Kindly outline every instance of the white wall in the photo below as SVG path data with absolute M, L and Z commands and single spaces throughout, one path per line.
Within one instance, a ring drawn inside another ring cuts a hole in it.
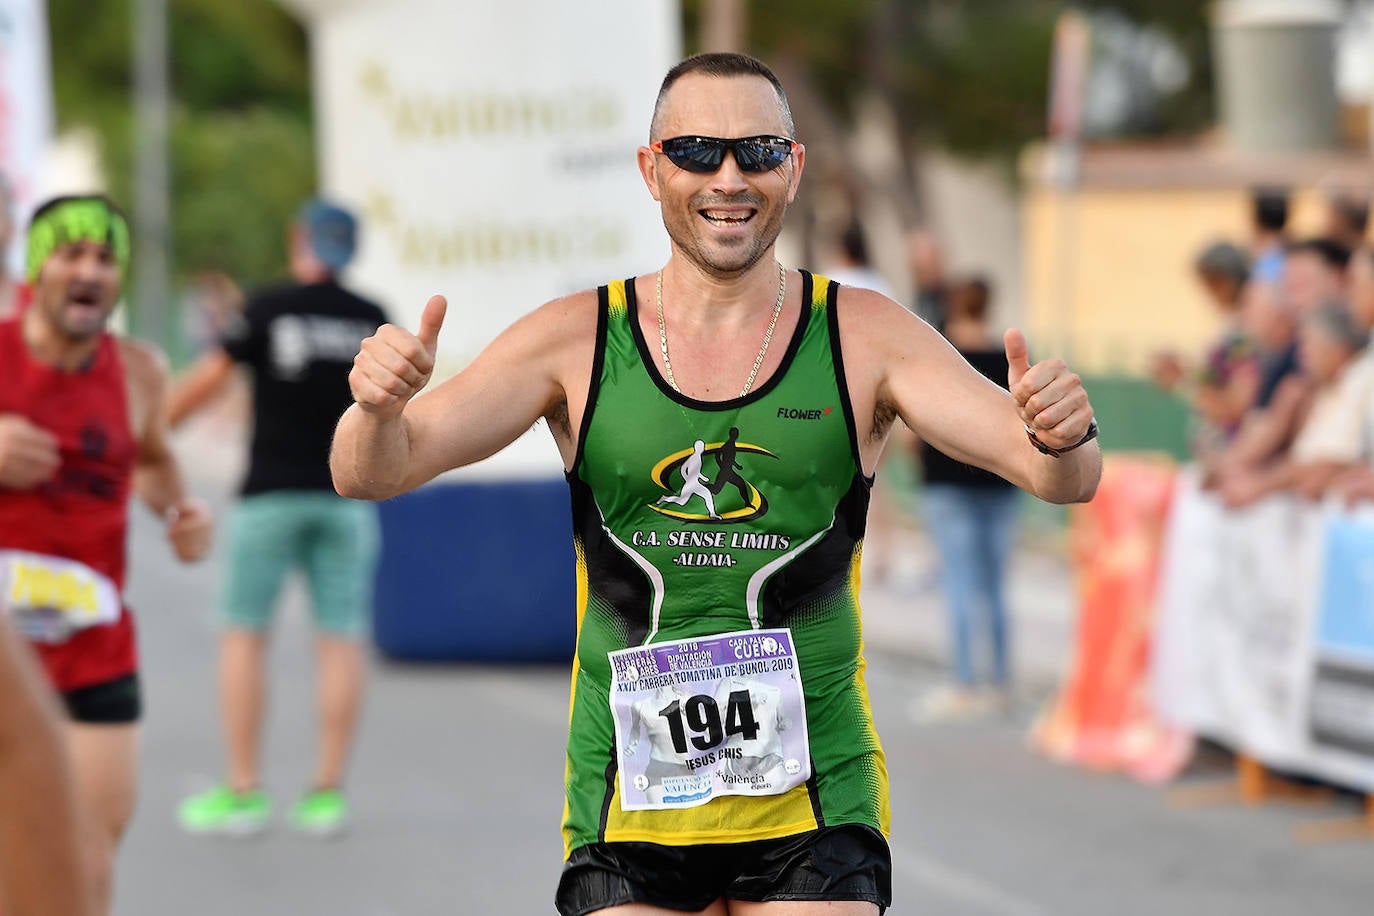
M 922 157 L 921 166 L 922 195 L 930 214 L 931 227 L 944 247 L 947 272 L 955 276 L 972 272 L 988 275 L 994 286 L 993 325 L 1014 325 L 1022 321 L 1024 300 L 1021 269 L 1020 200 L 1003 171 L 995 167 L 957 159 L 934 150 Z

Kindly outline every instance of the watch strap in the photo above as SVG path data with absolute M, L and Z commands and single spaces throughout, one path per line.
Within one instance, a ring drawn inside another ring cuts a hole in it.
M 1099 433 L 1098 424 L 1094 416 L 1083 436 L 1076 442 L 1065 447 L 1057 448 L 1048 445 L 1039 439 L 1035 433 L 1028 425 L 1024 425 L 1027 436 L 1034 447 L 1043 454 L 1056 458 L 1079 447 L 1096 438 Z

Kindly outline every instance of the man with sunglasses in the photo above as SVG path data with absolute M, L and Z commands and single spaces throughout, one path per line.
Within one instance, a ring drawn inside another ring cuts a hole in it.
M 890 900 L 889 808 L 885 762 L 869 713 L 857 602 L 859 562 L 869 490 L 887 435 L 898 417 L 947 454 L 994 471 L 1049 501 L 1090 499 L 1101 471 L 1092 410 L 1078 378 L 1058 359 L 1030 365 L 1021 333 L 1007 332 L 1011 395 L 978 374 L 933 329 L 888 298 L 777 264 L 774 245 L 805 165 L 782 87 L 767 66 L 740 54 L 705 54 L 683 61 L 665 77 L 638 165 L 670 236 L 673 254 L 660 271 L 552 301 L 514 324 L 461 372 L 414 401 L 430 376 L 447 301 L 430 298 L 416 334 L 388 325 L 364 343 L 349 377 L 355 400 L 337 428 L 331 460 L 337 490 L 356 498 L 385 499 L 505 447 L 540 417 L 546 419 L 568 470 L 578 562 L 578 645 L 573 674 L 563 829 L 566 861 L 556 900 L 560 913 L 854 916 L 883 912 Z M 630 736 L 635 706 L 668 685 L 680 696 L 656 708 L 656 726 L 676 753 L 671 774 Z M 709 505 L 697 494 L 678 504 L 660 497 L 684 493 L 684 473 L 712 474 L 722 450 L 731 452 L 731 479 Z M 741 768 L 738 762 L 767 755 L 780 758 L 766 773 Z

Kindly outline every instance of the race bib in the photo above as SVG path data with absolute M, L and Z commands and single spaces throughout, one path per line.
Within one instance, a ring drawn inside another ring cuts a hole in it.
M 19 630 L 31 641 L 54 644 L 65 642 L 76 631 L 92 626 L 112 623 L 118 620 L 122 606 L 117 588 L 112 580 L 78 561 L 31 552 L 0 549 L 0 609 L 11 616 Z
M 801 676 L 789 629 L 747 631 L 641 646 L 609 653 L 612 671 L 610 700 L 615 726 L 622 810 L 693 808 L 721 795 L 779 795 L 805 782 L 812 774 Z

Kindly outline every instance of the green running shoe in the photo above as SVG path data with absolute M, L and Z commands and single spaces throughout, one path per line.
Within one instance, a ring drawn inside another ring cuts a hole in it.
M 300 799 L 293 807 L 290 813 L 290 821 L 293 827 L 303 833 L 319 837 L 332 837 L 341 834 L 347 827 L 349 810 L 347 801 L 337 789 L 328 788 L 312 790 Z
M 178 818 L 183 829 L 192 834 L 243 837 L 254 835 L 263 831 L 269 823 L 272 807 L 270 799 L 261 789 L 239 793 L 224 785 L 219 785 L 202 793 L 185 798 L 179 807 Z

